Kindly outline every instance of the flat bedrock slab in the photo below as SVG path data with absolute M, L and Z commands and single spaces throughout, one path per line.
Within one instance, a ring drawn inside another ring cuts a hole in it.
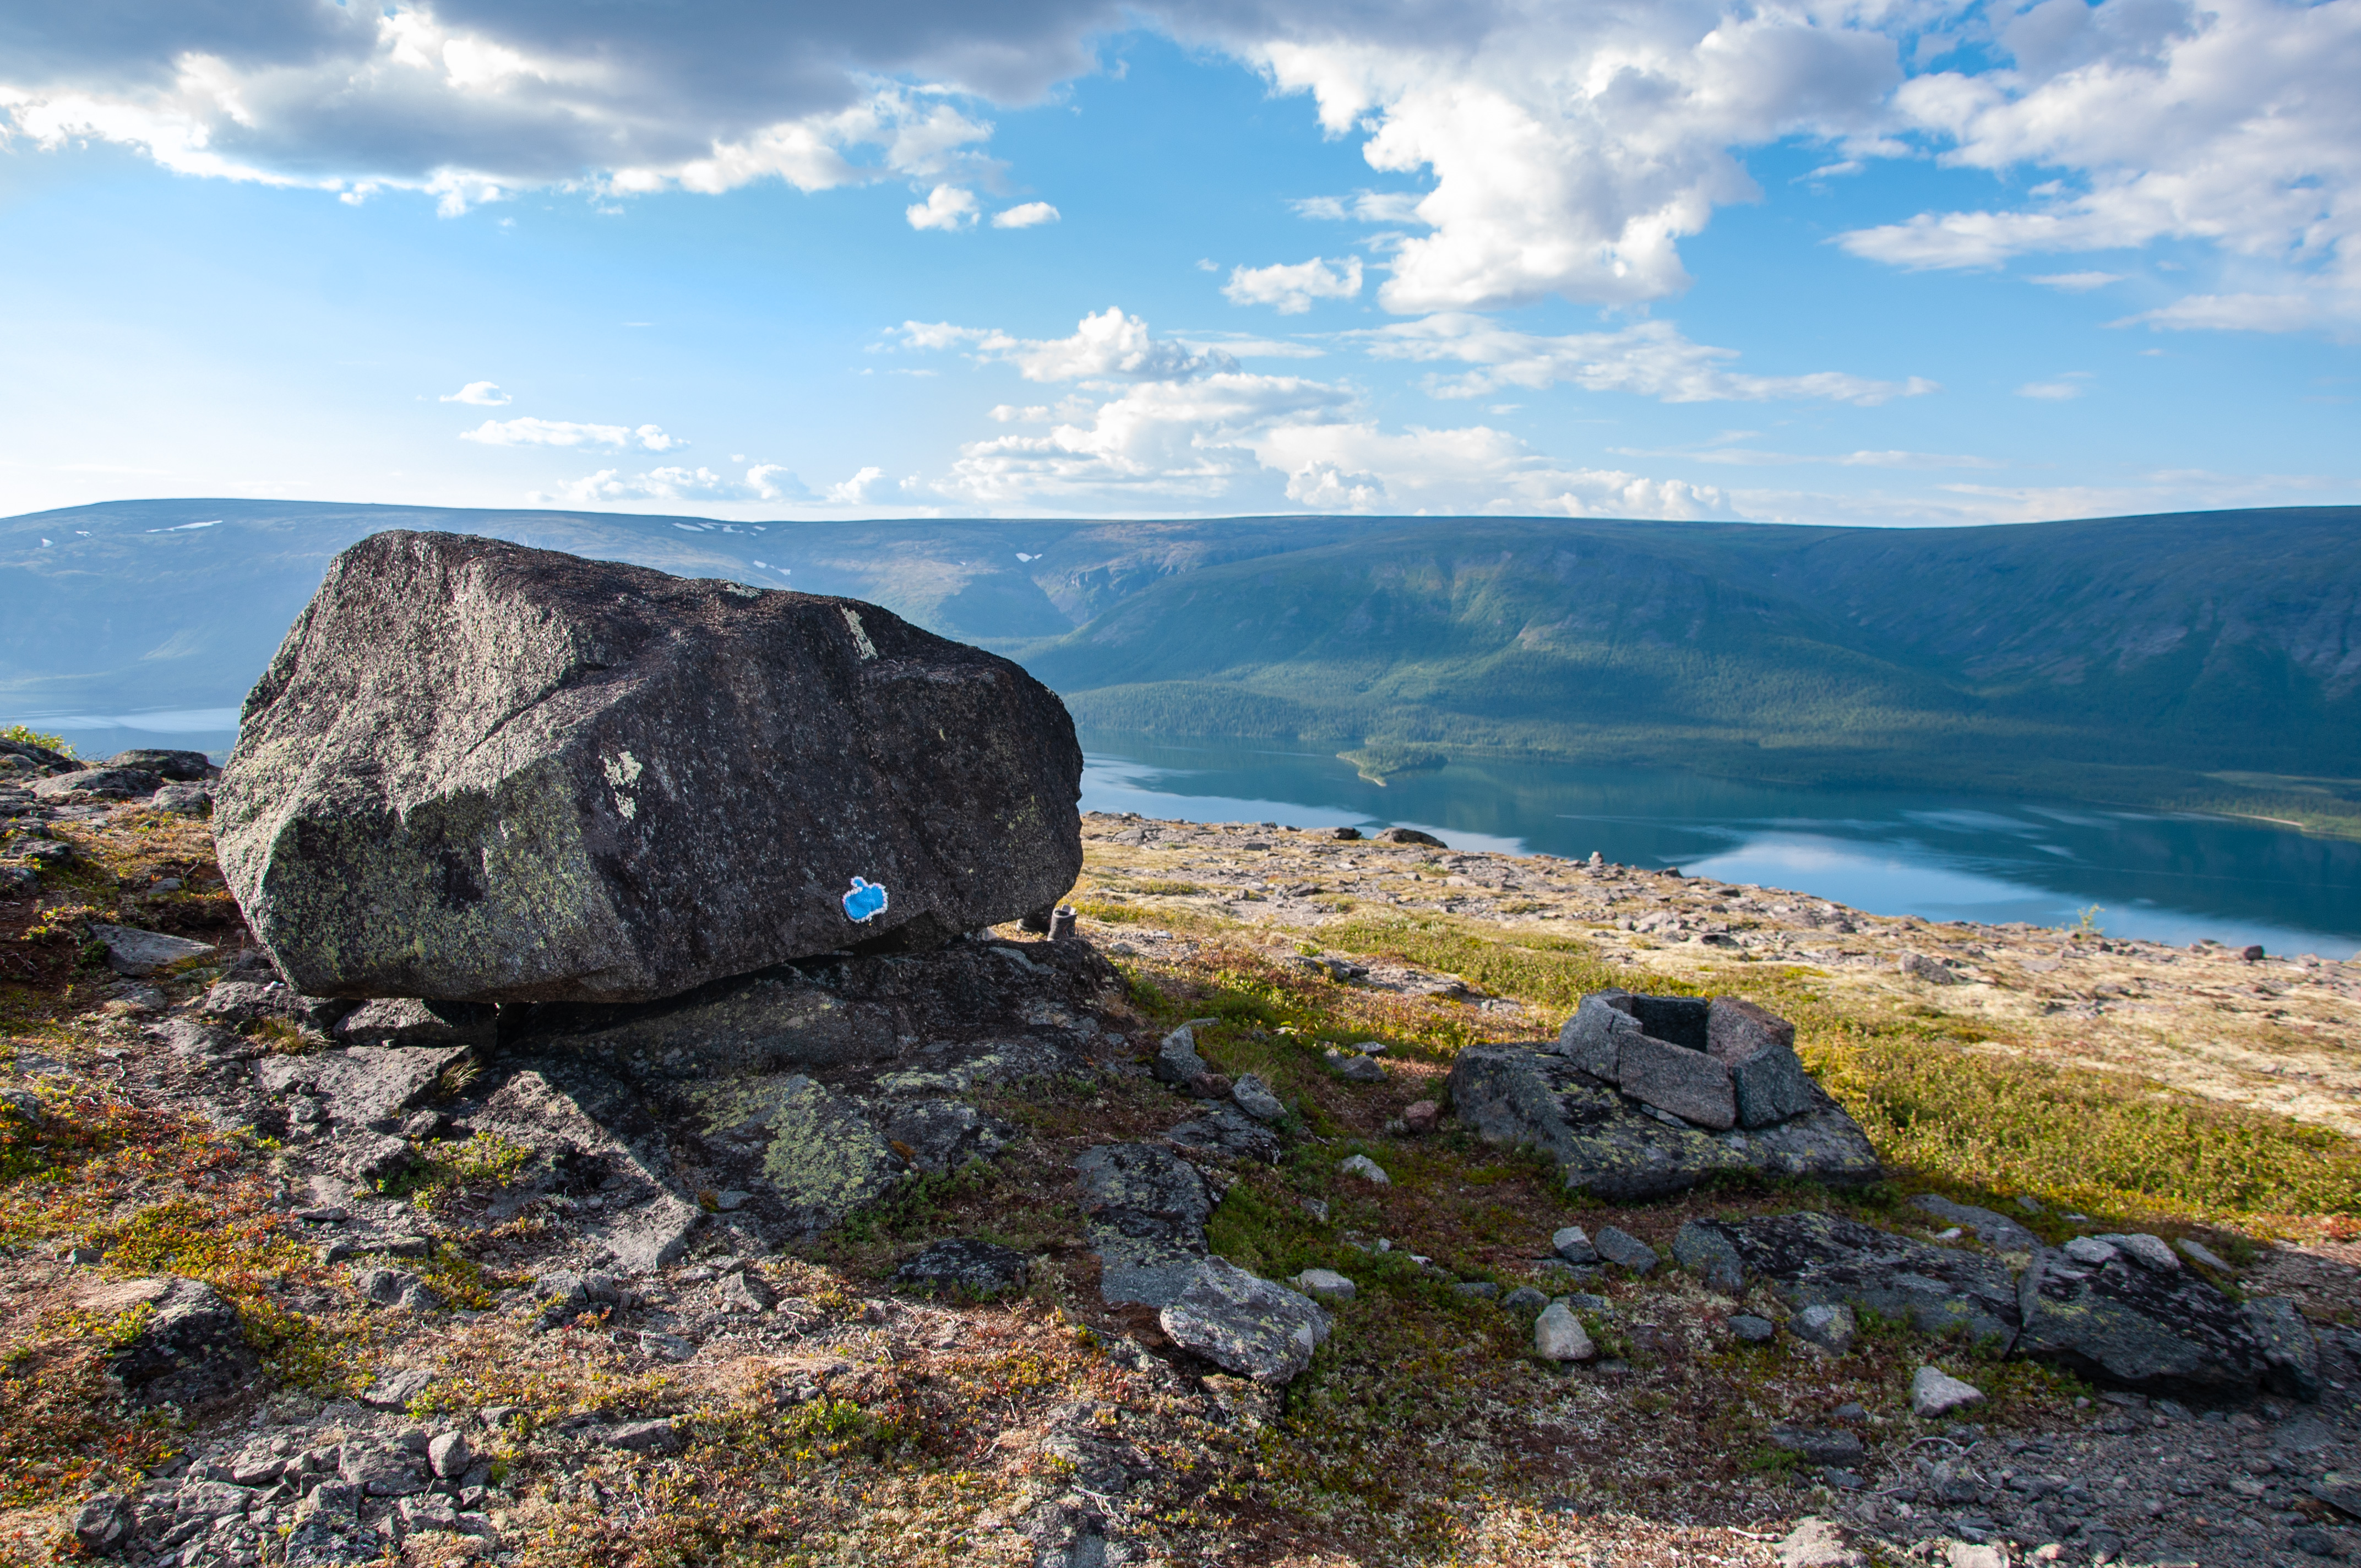
M 664 574 L 458 535 L 392 531 L 339 554 L 244 707 L 240 742 L 218 784 L 214 822 L 222 867 L 248 922 L 294 985 L 310 994 L 487 1002 L 647 1000 L 855 944 L 917 948 L 1054 904 L 1080 872 L 1079 747 L 1062 703 L 1011 661 L 929 634 L 872 605 Z M 847 908 L 857 877 L 886 893 Z
M 1518 1045 L 1483 1045 L 1467 1047 L 1455 1058 L 1447 1084 L 1455 1114 L 1487 1142 L 1533 1147 L 1558 1165 L 1566 1187 L 1620 1202 L 1685 1190 L 1719 1175 L 1805 1176 L 1840 1185 L 1877 1180 L 1883 1172 L 1865 1135 L 1852 1118 L 1807 1079 L 1813 1109 L 1773 1126 L 1714 1134 L 1694 1126 L 1666 1124 L 1634 1104 L 1630 1098 L 1554 1050 Z

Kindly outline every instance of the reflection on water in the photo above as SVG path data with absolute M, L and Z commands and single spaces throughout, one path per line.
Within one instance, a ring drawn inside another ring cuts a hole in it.
M 1264 821 L 1305 827 L 1402 825 L 1431 830 L 1456 848 L 1587 856 L 1802 891 L 1882 914 L 2070 927 L 2095 905 L 2094 923 L 2113 934 L 2183 943 L 2202 938 L 2343 959 L 2361 942 L 2361 846 L 2216 817 L 1927 793 L 1763 786 L 1672 773 L 1491 762 L 1458 763 L 1377 785 L 1334 757 L 1216 741 L 1193 745 L 1094 731 L 1085 735 L 1084 808 L 1209 821 Z

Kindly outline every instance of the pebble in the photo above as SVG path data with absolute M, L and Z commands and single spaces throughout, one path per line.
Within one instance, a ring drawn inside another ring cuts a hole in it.
M 1568 1226 L 1556 1231 L 1552 1239 L 1553 1249 L 1560 1258 L 1574 1265 L 1591 1265 L 1599 1262 L 1599 1255 L 1583 1228 L 1579 1226 Z
M 1338 1168 L 1342 1174 L 1358 1177 L 1377 1184 L 1390 1185 L 1390 1179 L 1382 1168 L 1366 1155 L 1354 1155 L 1342 1161 Z
M 1648 1274 L 1657 1267 L 1662 1259 L 1654 1248 L 1639 1238 L 1611 1225 L 1602 1227 L 1594 1244 L 1599 1256 L 1609 1263 L 1641 1275 Z
M 1937 1418 L 1982 1401 L 1984 1397 L 1981 1390 L 1963 1381 L 1950 1376 L 1931 1366 L 1920 1366 L 1913 1376 L 1910 1392 L 1913 1413 L 1924 1419 Z
M 1343 1051 L 1331 1047 L 1323 1052 L 1323 1060 L 1332 1072 L 1348 1081 L 1366 1084 L 1386 1081 L 1387 1074 L 1384 1067 L 1372 1058 L 1355 1052 Z
M 1321 1302 L 1341 1302 L 1353 1300 L 1358 1292 L 1355 1281 L 1338 1272 L 1323 1268 L 1312 1268 L 1300 1273 L 1290 1282 L 1295 1288 Z
M 1841 1355 L 1849 1350 L 1858 1330 L 1857 1321 L 1851 1308 L 1841 1303 L 1817 1305 L 1806 1308 L 1791 1321 L 1791 1328 L 1798 1336 L 1835 1354 Z
M 1543 1358 L 1562 1362 L 1586 1362 L 1594 1358 L 1597 1352 L 1585 1329 L 1564 1301 L 1552 1302 L 1536 1319 L 1533 1338 L 1535 1353 Z

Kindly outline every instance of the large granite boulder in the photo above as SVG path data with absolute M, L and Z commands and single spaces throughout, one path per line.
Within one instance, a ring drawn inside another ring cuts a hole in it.
M 1857 1184 L 1879 1179 L 1883 1169 L 1864 1133 L 1847 1113 L 1806 1077 L 1806 1110 L 1773 1125 L 1711 1131 L 1641 1100 L 1625 1087 L 1587 1072 L 1575 1060 L 1549 1049 L 1525 1045 L 1480 1045 L 1463 1049 L 1447 1080 L 1454 1111 L 1462 1122 L 1488 1142 L 1532 1147 L 1557 1165 L 1566 1187 L 1613 1201 L 1635 1201 L 1684 1190 L 1719 1175 L 1804 1176 L 1839 1184 Z
M 1619 988 L 1588 994 L 1561 1031 L 1558 1050 L 1592 1077 L 1617 1086 L 1626 1094 L 1711 1131 L 1778 1125 L 1816 1108 L 1813 1086 L 1794 1049 L 1794 1025 L 1753 1003 L 1733 996 L 1707 999 L 1637 994 Z
M 477 1002 L 644 1002 L 815 953 L 917 948 L 1054 904 L 1078 875 L 1080 749 L 1060 700 L 1010 661 L 926 633 L 875 606 L 598 563 L 473 537 L 394 531 L 340 554 L 245 706 L 240 741 L 217 787 L 215 826 L 222 866 L 250 926 L 299 991 L 316 995 Z

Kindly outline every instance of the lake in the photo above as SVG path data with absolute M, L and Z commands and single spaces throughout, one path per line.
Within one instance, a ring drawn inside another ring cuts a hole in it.
M 1972 795 L 1755 785 L 1678 773 L 1461 762 L 1376 785 L 1328 753 L 1219 741 L 1199 743 L 1086 732 L 1083 808 L 1191 820 L 1423 828 L 1456 848 L 1586 857 L 1595 849 L 1609 860 L 1808 893 L 1879 914 L 2068 927 L 2095 905 L 2092 922 L 2111 934 L 2184 944 L 2200 938 L 2344 959 L 2361 949 L 2361 845 L 2219 817 Z M 225 753 L 236 732 L 234 708 L 37 719 L 93 758 L 132 746 L 173 746 Z
M 1461 762 L 1376 784 L 1331 754 L 1223 741 L 1194 743 L 1086 732 L 1083 808 L 1170 818 L 1293 825 L 1422 828 L 1457 848 L 1586 858 L 1595 850 L 1610 861 L 1807 893 L 1882 915 L 2073 927 L 2084 914 L 2108 934 L 2183 944 L 2202 938 L 2344 959 L 2361 948 L 2361 845 L 2224 818 L 1965 794 L 1759 785 L 1683 773 L 1523 763 Z

